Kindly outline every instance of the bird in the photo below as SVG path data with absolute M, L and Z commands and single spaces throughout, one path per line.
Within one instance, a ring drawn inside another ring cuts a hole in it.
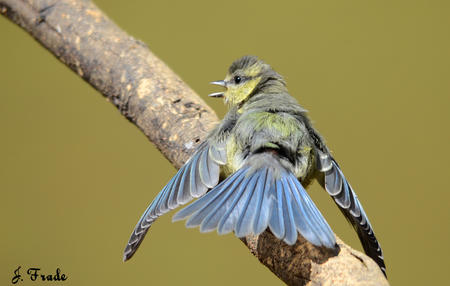
M 325 143 L 323 138 L 313 126 L 304 108 L 289 94 L 284 78 L 267 63 L 255 56 L 243 56 L 232 63 L 224 80 L 210 82 L 222 87 L 224 91 L 212 93 L 210 97 L 223 98 L 229 110 L 220 123 L 211 131 L 189 159 L 159 193 L 144 212 L 133 231 L 124 251 L 124 261 L 130 259 L 139 247 L 152 224 L 161 215 L 197 199 L 173 215 L 173 221 L 185 220 L 188 228 L 199 227 L 202 233 L 217 230 L 218 234 L 234 233 L 237 237 L 260 234 L 268 228 L 279 239 L 292 246 L 300 235 L 313 245 L 333 249 L 337 248 L 335 236 L 329 225 L 306 191 L 306 187 L 315 179 L 325 189 L 355 230 L 367 255 L 372 258 L 386 276 L 383 253 L 370 222 L 357 196 Z

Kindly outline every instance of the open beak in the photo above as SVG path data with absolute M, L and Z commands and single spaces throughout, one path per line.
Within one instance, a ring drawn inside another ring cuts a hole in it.
M 212 93 L 207 96 L 218 98 L 222 98 L 224 96 L 224 92 L 214 92 L 216 93 Z M 221 81 L 216 81 L 210 82 L 210 84 L 217 85 L 224 87 L 226 87 L 226 82 L 223 80 L 219 80 Z

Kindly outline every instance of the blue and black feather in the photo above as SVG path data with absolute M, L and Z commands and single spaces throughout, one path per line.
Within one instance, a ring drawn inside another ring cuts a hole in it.
M 344 175 L 338 164 L 328 152 L 323 152 L 317 149 L 318 162 L 318 170 L 324 174 L 323 178 L 320 182 L 333 199 L 346 218 L 352 225 L 356 231 L 366 254 L 374 260 L 378 264 L 385 276 L 386 274 L 386 269 L 382 250 L 367 216 L 356 194 Z

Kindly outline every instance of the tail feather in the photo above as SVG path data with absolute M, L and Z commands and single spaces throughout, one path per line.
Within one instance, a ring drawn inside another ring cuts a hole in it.
M 304 237 L 311 242 L 316 245 L 323 245 L 329 248 L 334 247 L 335 243 L 335 238 L 334 234 L 326 221 L 320 212 L 317 208 L 314 203 L 300 183 L 293 175 L 289 178 L 291 190 L 298 190 L 298 192 L 292 191 L 293 194 L 298 206 L 302 210 L 301 215 L 297 216 L 298 227 L 301 226 L 305 229 L 305 233 Z M 308 239 L 307 234 L 311 236 Z M 304 219 L 305 216 L 309 219 Z
M 284 193 L 283 204 L 283 209 L 285 225 L 285 239 L 289 245 L 294 244 L 297 238 L 297 228 L 294 220 L 293 209 L 292 210 L 293 202 L 293 197 L 288 183 L 286 179 L 282 177 L 281 184 L 277 184 L 277 187 L 282 184 Z
M 239 203 L 243 205 L 240 207 L 241 211 L 236 224 L 236 235 L 239 237 L 245 236 L 246 233 L 251 233 L 253 229 L 253 224 L 255 212 L 256 203 L 259 195 L 256 189 L 256 185 L 258 180 L 260 176 L 259 174 L 255 174 L 251 179 L 247 187 L 249 190 L 248 194 L 246 198 L 241 200 Z
M 255 209 L 253 226 L 252 231 L 255 235 L 263 232 L 266 228 L 269 222 L 270 215 L 270 211 L 272 208 L 272 201 L 270 195 L 271 186 L 273 178 L 272 177 L 272 172 L 269 171 L 268 168 L 264 168 L 261 172 L 256 188 L 255 192 L 259 195 L 256 201 L 257 203 Z
M 294 244 L 297 239 L 298 232 L 315 245 L 333 248 L 335 244 L 335 237 L 329 226 L 306 192 L 301 184 L 294 175 L 279 165 L 272 162 L 276 158 L 270 158 L 269 163 L 263 163 L 261 167 L 256 169 L 250 168 L 250 164 L 246 165 L 223 181 L 204 196 L 178 212 L 174 217 L 174 221 L 188 218 L 186 223 L 188 227 L 200 226 L 200 231 L 207 232 L 216 229 L 220 235 L 234 231 L 239 238 L 252 234 L 257 235 L 269 227 L 275 236 L 290 245 Z
M 235 194 L 231 200 L 225 201 L 225 206 L 226 210 L 219 222 L 217 228 L 219 234 L 226 234 L 234 230 L 236 231 L 235 227 L 237 222 L 238 217 L 242 211 L 242 207 L 243 203 L 249 195 L 253 190 L 246 187 L 250 184 L 251 178 L 245 175 L 245 170 L 241 176 L 243 179 L 241 185 L 240 183 L 239 189 L 234 190 Z
M 281 182 L 277 179 L 272 187 L 273 197 L 275 199 L 274 203 L 274 207 L 272 208 L 271 215 L 269 222 L 270 229 L 275 236 L 279 239 L 284 239 L 285 234 L 285 230 L 283 208 L 283 198 L 284 194 L 282 186 L 280 186 Z

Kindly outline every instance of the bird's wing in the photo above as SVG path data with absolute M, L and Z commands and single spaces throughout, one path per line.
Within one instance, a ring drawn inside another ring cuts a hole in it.
M 148 230 L 152 224 L 157 218 L 173 209 L 205 194 L 207 190 L 216 186 L 219 180 L 220 166 L 226 163 L 226 149 L 225 145 L 219 144 L 210 144 L 206 141 L 199 146 L 199 147 L 192 157 L 180 168 L 176 174 L 155 198 L 146 210 L 138 222 L 128 242 L 124 252 L 124 261 L 131 258 L 144 238 Z
M 200 232 L 207 232 L 216 229 L 220 235 L 234 231 L 237 237 L 242 237 L 252 234 L 257 235 L 262 233 L 268 226 L 276 237 L 283 240 L 290 245 L 296 242 L 298 232 L 309 241 L 318 246 L 322 245 L 331 248 L 335 247 L 335 237 L 329 226 L 322 215 L 295 176 L 283 167 L 274 155 L 261 153 L 251 156 L 243 167 L 227 178 L 201 198 L 178 212 L 173 217 L 174 221 L 188 218 L 185 226 L 190 227 L 200 226 Z
M 367 255 L 371 257 L 379 266 L 386 276 L 385 264 L 381 247 L 375 236 L 373 229 L 365 212 L 355 193 L 337 163 L 327 151 L 325 152 L 317 149 L 317 168 L 323 175 L 323 179 L 319 179 L 319 182 L 326 190 L 334 200 L 348 221 L 352 224 L 356 231 Z

